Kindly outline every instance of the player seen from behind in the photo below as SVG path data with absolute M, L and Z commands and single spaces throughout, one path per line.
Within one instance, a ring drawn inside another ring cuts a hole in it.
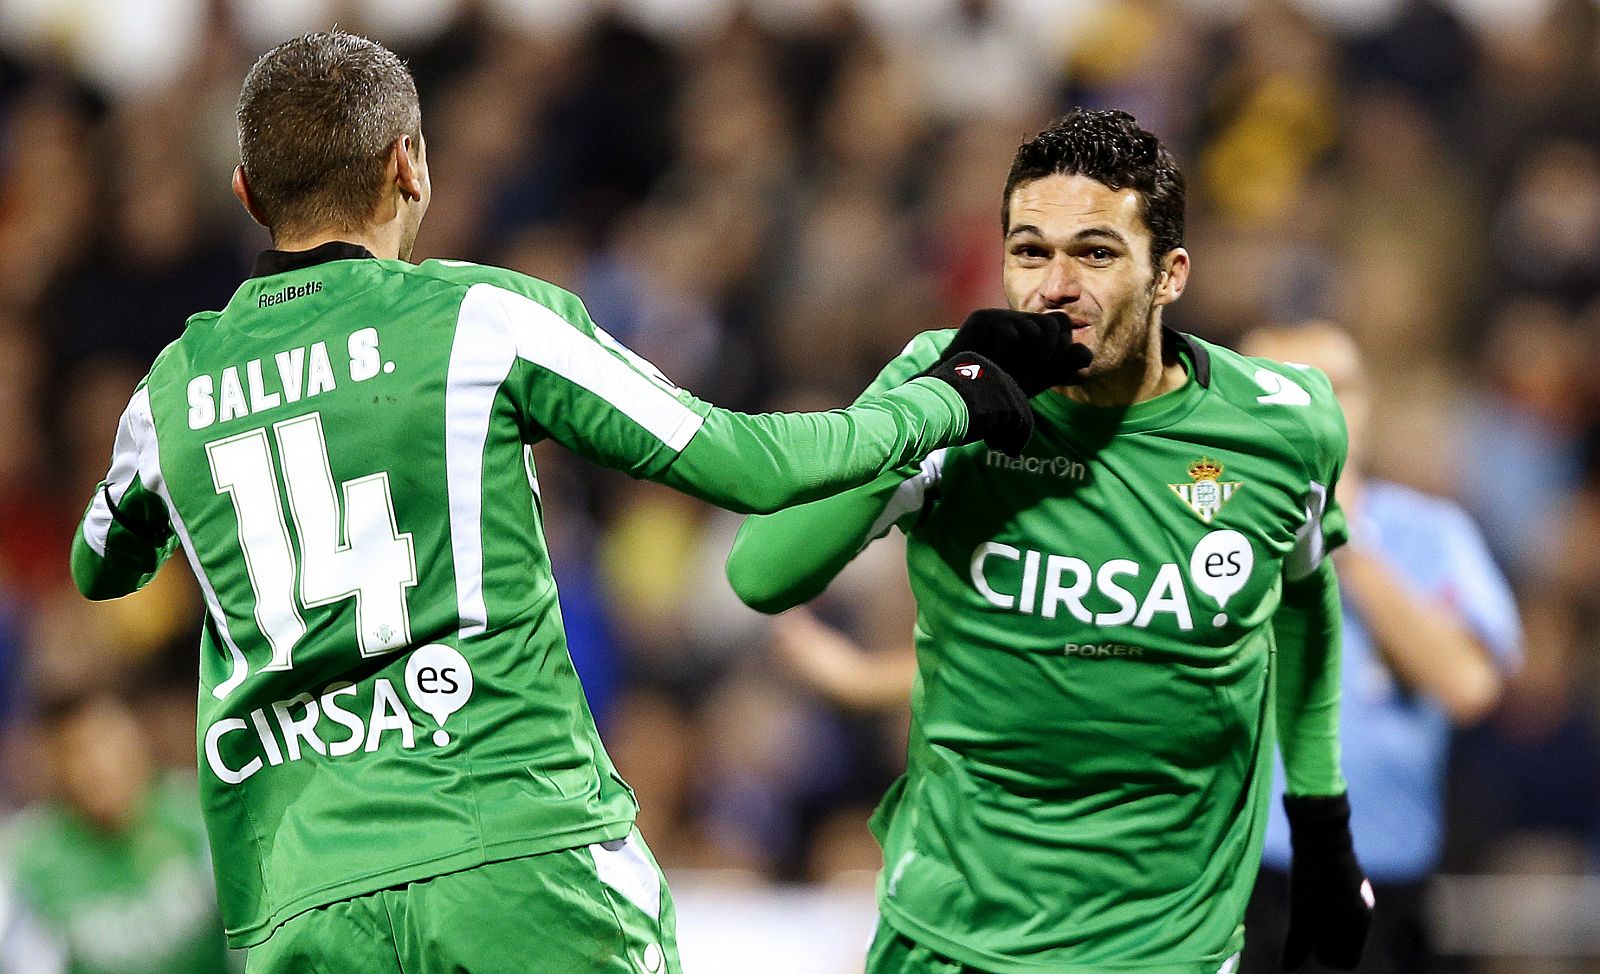
M 140 588 L 181 545 L 205 596 L 198 735 L 202 798 L 229 943 L 249 947 L 250 972 L 678 971 L 672 909 L 658 870 L 634 828 L 635 800 L 603 751 L 569 657 L 540 523 L 541 501 L 529 444 L 551 438 L 596 462 L 740 511 L 771 510 L 865 483 L 934 450 L 981 438 L 1015 450 L 1030 431 L 1027 396 L 1070 377 L 1088 355 L 1039 317 L 996 311 L 974 315 L 965 331 L 1021 340 L 993 361 L 974 354 L 836 413 L 749 416 L 717 409 L 677 388 L 594 325 L 576 296 L 519 273 L 457 261 L 407 262 L 431 193 L 416 90 L 406 67 L 381 45 L 339 31 L 299 37 L 265 54 L 248 73 L 241 96 L 235 194 L 274 240 L 225 309 L 195 314 L 133 393 L 117 434 L 110 472 L 92 499 L 73 547 L 73 576 L 89 598 L 113 598 Z

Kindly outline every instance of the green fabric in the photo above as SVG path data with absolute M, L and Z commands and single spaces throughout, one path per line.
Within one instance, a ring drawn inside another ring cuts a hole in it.
M 928 379 L 848 409 L 815 416 L 736 416 L 692 397 L 597 327 L 574 295 L 521 274 L 462 262 L 342 259 L 246 281 L 223 311 L 198 314 L 156 361 L 121 418 L 107 478 L 90 503 L 74 543 L 73 574 L 83 593 L 101 599 L 137 589 L 180 539 L 208 605 L 202 629 L 197 744 L 204 809 L 230 943 L 248 947 L 301 911 L 364 893 L 490 862 L 619 838 L 630 829 L 637 805 L 604 751 L 569 657 L 542 524 L 543 506 L 530 445 L 551 438 L 594 462 L 746 510 L 761 510 L 858 484 L 964 436 L 966 413 L 953 389 Z
M 660 479 L 665 484 L 729 509 L 742 512 L 771 511 L 836 493 L 845 487 L 860 485 L 965 436 L 966 408 L 956 391 L 940 379 L 926 378 L 859 400 L 851 409 L 817 413 L 747 415 L 720 411 L 709 414 L 701 431 Z
M 908 572 L 918 606 L 914 640 L 918 662 L 907 773 L 883 800 L 873 824 L 886 853 L 878 900 L 886 922 L 926 949 L 993 974 L 1091 970 L 1215 972 L 1242 946 L 1242 917 L 1260 853 L 1271 783 L 1273 622 L 1285 581 L 1341 540 L 1337 505 L 1312 516 L 1336 481 L 1345 449 L 1342 417 L 1324 376 L 1193 342 L 1209 361 L 1210 387 L 1192 378 L 1176 391 L 1124 409 L 1093 409 L 1051 392 L 1034 399 L 1038 429 L 1019 460 L 974 445 L 951 448 L 863 488 L 744 524 L 727 568 L 736 591 L 765 610 L 782 608 L 815 593 L 874 535 L 897 523 L 906 532 Z M 913 374 L 937 356 L 942 336 L 919 338 L 881 381 Z M 1204 457 L 1220 464 L 1221 507 L 1208 506 L 1190 467 Z M 1329 647 L 1309 645 L 1297 650 L 1312 659 Z
M 246 974 L 443 974 L 535 971 L 546 974 L 680 974 L 673 905 L 654 862 L 635 833 L 631 840 L 643 854 L 630 878 L 653 885 L 661 900 L 653 913 L 601 879 L 592 849 L 579 848 L 498 862 L 340 901 L 298 914 L 249 953 Z
M 868 952 L 864 974 L 985 974 L 977 969 L 940 955 L 911 941 L 881 919 Z
M 980 968 L 962 963 L 916 943 L 881 919 L 868 953 L 864 974 L 989 974 Z M 1236 958 L 1228 958 L 1219 966 L 1207 962 L 1158 968 L 1143 966 L 1128 968 L 1113 964 L 1097 964 L 1086 967 L 1076 966 L 1051 968 L 1058 974 L 1098 974 L 1132 969 L 1142 974 L 1232 974 L 1237 970 Z M 1235 966 L 1228 966 L 1229 960 L 1235 960 Z
M 878 522 L 906 481 L 916 477 L 923 464 L 919 462 L 897 466 L 866 485 L 825 499 L 746 519 L 738 531 L 727 566 L 727 576 L 737 595 L 748 605 L 762 612 L 775 613 L 813 599 L 872 539 L 886 533 L 893 524 Z M 887 364 L 857 402 L 865 401 L 900 387 L 937 360 L 956 333 L 956 328 L 922 333 L 912 340 L 902 353 Z M 920 505 L 902 514 L 902 519 L 922 514 Z
M 154 784 L 135 822 L 121 834 L 102 831 L 61 805 L 47 805 L 23 814 L 10 828 L 4 842 L 3 866 L 20 902 L 40 928 L 65 953 L 68 974 L 224 974 L 230 967 L 214 896 L 196 792 L 191 782 L 164 780 Z
M 1306 579 L 1285 583 L 1282 601 L 1272 620 L 1276 647 L 1276 726 L 1285 769 L 1287 794 L 1301 796 L 1332 796 L 1347 791 L 1339 763 L 1340 648 L 1341 610 L 1338 584 L 1331 560 L 1326 560 Z

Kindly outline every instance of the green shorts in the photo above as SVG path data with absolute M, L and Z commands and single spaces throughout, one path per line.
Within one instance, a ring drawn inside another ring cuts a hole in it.
M 492 863 L 336 902 L 295 916 L 247 954 L 246 974 L 490 974 L 532 972 L 555 974 L 681 974 L 672 903 L 658 867 L 636 830 L 627 839 Z
M 865 974 L 984 974 L 980 970 L 944 956 L 909 939 L 881 918 L 869 951 L 865 967 Z M 1236 954 L 1227 959 L 1215 974 L 1236 974 L 1241 956 Z M 1206 974 L 1210 974 L 1211 964 L 1204 967 Z M 1084 969 L 1075 965 L 1074 970 Z
M 912 941 L 881 918 L 868 953 L 864 974 L 982 974 L 975 969 L 941 955 Z

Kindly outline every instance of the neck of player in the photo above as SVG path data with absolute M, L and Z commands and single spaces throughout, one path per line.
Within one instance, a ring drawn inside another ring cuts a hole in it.
M 1056 391 L 1075 401 L 1095 407 L 1124 407 L 1149 400 L 1183 386 L 1188 379 L 1188 372 L 1175 353 L 1165 356 L 1159 316 L 1152 315 L 1143 346 L 1133 351 L 1123 363 L 1115 369 L 1079 385 L 1060 387 Z
M 328 230 L 299 236 L 275 238 L 273 242 L 274 249 L 287 252 L 298 252 L 310 250 L 330 242 L 342 242 L 363 246 L 379 259 L 402 259 L 400 254 L 403 229 L 397 222 L 392 221 L 381 225 L 360 229 Z

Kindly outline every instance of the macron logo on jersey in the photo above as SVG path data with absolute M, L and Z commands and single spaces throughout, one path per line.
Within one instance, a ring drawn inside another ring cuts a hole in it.
M 1088 479 L 1088 467 L 1082 462 L 1069 456 L 1057 456 L 1053 457 L 1031 456 L 1012 457 L 991 448 L 985 455 L 985 466 L 1012 471 L 1082 481 Z

